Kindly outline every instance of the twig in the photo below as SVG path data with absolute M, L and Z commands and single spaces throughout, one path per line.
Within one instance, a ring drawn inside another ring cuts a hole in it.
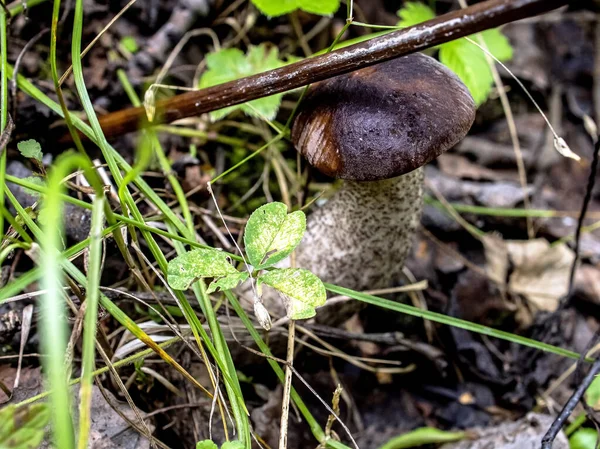
M 243 103 L 259 98 L 287 91 L 401 56 L 520 19 L 544 13 L 568 4 L 569 0 L 488 0 L 465 9 L 454 11 L 418 25 L 389 33 L 364 42 L 304 60 L 273 70 L 208 88 L 186 93 L 156 103 L 156 118 L 149 124 L 143 107 L 132 108 L 105 115 L 99 120 L 107 138 L 115 137 L 145 126 L 171 122 L 180 119 Z M 65 135 L 62 140 L 69 141 L 70 137 Z
M 595 185 L 597 171 L 599 162 L 600 142 L 600 138 L 596 137 L 596 141 L 594 147 L 594 151 L 584 199 L 579 217 L 575 235 L 575 244 L 574 251 L 575 257 L 570 271 L 568 292 L 566 296 L 567 299 L 562 301 L 565 305 L 571 296 L 574 286 L 574 278 L 576 270 L 580 257 L 580 244 L 583 222 L 592 197 L 592 193 Z
M 600 138 L 597 137 L 594 147 L 594 152 L 584 199 L 577 225 L 575 237 L 574 259 L 571 268 L 569 280 L 568 292 L 562 300 L 557 312 L 563 310 L 568 304 L 572 294 L 574 286 L 574 279 L 579 257 L 581 231 L 588 207 L 591 200 L 593 188 L 594 188 L 599 159 L 600 145 Z M 583 381 L 578 387 L 567 402 L 554 422 L 542 440 L 542 449 L 551 449 L 553 441 L 572 412 L 597 374 L 600 373 L 600 357 L 593 364 Z M 553 316 L 557 317 L 558 313 Z
M 562 428 L 564 424 L 573 411 L 576 406 L 583 396 L 585 392 L 600 371 L 600 359 L 597 359 L 594 363 L 582 382 L 569 399 L 543 438 L 542 441 L 541 449 L 551 449 L 554 440 Z
M 7 121 L 6 126 L 0 135 L 0 155 L 2 155 L 3 151 L 10 140 L 12 133 L 15 127 L 11 115 L 7 113 Z

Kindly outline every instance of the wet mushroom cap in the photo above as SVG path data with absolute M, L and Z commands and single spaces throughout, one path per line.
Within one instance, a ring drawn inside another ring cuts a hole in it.
M 466 135 L 474 120 L 476 108 L 468 89 L 454 73 L 431 57 L 416 53 L 323 81 L 312 86 L 302 103 L 292 129 L 292 140 L 297 150 L 307 158 L 309 163 L 325 174 L 337 178 L 359 181 L 373 181 L 392 178 L 412 171 L 422 166 L 456 144 Z

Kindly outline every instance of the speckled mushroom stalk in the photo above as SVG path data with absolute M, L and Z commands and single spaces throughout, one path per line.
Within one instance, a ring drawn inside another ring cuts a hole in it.
M 358 290 L 388 287 L 398 278 L 411 245 L 411 241 L 419 222 L 422 204 L 423 182 L 422 166 L 453 146 L 465 136 L 474 121 L 476 107 L 468 90 L 455 74 L 431 57 L 417 53 L 314 84 L 302 104 L 292 130 L 292 139 L 297 150 L 307 158 L 308 162 L 326 175 L 346 180 L 340 190 L 322 207 L 309 216 L 306 235 L 296 252 L 296 265 L 311 270 L 325 281 Z

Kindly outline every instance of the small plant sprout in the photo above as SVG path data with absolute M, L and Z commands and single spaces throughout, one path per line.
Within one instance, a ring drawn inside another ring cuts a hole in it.
M 308 270 L 292 268 L 273 268 L 275 264 L 289 256 L 302 240 L 306 227 L 306 220 L 303 211 L 287 212 L 287 207 L 282 203 L 268 203 L 254 211 L 249 218 L 244 234 L 246 254 L 244 258 L 252 266 L 246 271 L 238 271 L 232 264 L 232 260 L 225 252 L 210 248 L 195 249 L 177 257 L 168 263 L 168 281 L 170 286 L 177 290 L 186 290 L 199 279 L 213 278 L 206 292 L 210 293 L 221 290 L 230 290 L 249 279 L 253 283 L 254 307 L 256 318 L 264 329 L 269 330 L 271 326 L 270 314 L 261 301 L 263 284 L 272 287 L 282 295 L 288 318 L 294 320 L 310 318 L 316 314 L 315 308 L 323 305 L 326 299 L 326 294 L 324 286 L 320 279 Z
M 296 252 L 296 263 L 309 269 L 325 281 L 357 290 L 389 287 L 400 273 L 420 217 L 423 175 L 421 167 L 454 145 L 466 135 L 475 117 L 475 104 L 468 90 L 455 74 L 431 57 L 416 53 L 318 83 L 311 88 L 302 104 L 292 129 L 292 138 L 297 150 L 307 158 L 309 163 L 327 175 L 346 180 L 333 198 L 310 216 L 305 238 Z
M 35 139 L 29 139 L 31 140 L 22 141 L 17 144 L 17 147 L 22 156 L 30 159 L 34 159 L 35 161 L 42 162 L 43 152 L 42 154 L 41 146 Z

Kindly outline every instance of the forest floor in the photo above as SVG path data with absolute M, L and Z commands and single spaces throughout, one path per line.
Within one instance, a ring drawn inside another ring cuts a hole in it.
M 595 11 L 583 9 L 556 12 L 503 26 L 514 53 L 506 65 L 526 87 L 559 134 L 582 159 L 578 162 L 558 154 L 545 120 L 512 77 L 500 69 L 513 117 L 508 121 L 496 86 L 478 109 L 475 124 L 462 142 L 427 166 L 423 214 L 407 263 L 396 287 L 417 284 L 409 293 L 392 290 L 385 298 L 538 341 L 581 354 L 596 344 L 594 336 L 600 329 L 600 187 L 593 190 L 578 249 L 579 263 L 569 292 L 569 277 L 575 256 L 574 236 L 586 190 L 595 145 L 590 135 L 600 107 L 600 35 Z M 341 325 L 321 319 L 299 322 L 294 367 L 306 383 L 295 379 L 293 384 L 318 423 L 325 427 L 329 413 L 317 397 L 330 404 L 337 385 L 343 386 L 338 413 L 362 449 L 378 448 L 395 436 L 426 425 L 446 430 L 484 428 L 519 419 L 531 410 L 554 417 L 579 383 L 583 372 L 568 375 L 577 360 L 452 326 L 367 305 Z M 171 86 L 156 90 L 156 100 L 180 93 L 175 86 L 199 88 L 208 70 L 206 55 L 221 49 L 237 49 L 219 64 L 237 63 L 239 76 L 275 67 L 329 47 L 346 22 L 345 4 L 331 17 L 298 12 L 268 20 L 249 1 L 155 0 L 134 3 L 101 35 L 102 31 L 127 3 L 123 1 L 84 0 L 83 48 L 101 34 L 83 60 L 83 78 L 97 116 L 132 106 L 128 87 L 141 96 L 154 81 Z M 299 160 L 292 145 L 269 126 L 285 124 L 301 93 L 299 89 L 260 106 L 273 113 L 271 123 L 240 108 L 218 116 L 206 114 L 160 127 L 156 134 L 172 171 L 153 156 L 139 176 L 180 217 L 188 214 L 199 242 L 236 253 L 230 235 L 239 242 L 248 216 L 265 202 L 282 201 L 309 214 L 332 194 L 337 185 Z M 171 448 L 190 448 L 202 439 L 224 440 L 222 420 L 212 401 L 159 355 L 151 354 L 133 363 L 117 366 L 120 383 L 107 372 L 97 376 L 92 411 L 105 430 L 93 425 L 92 438 L 105 440 L 106 447 L 148 448 L 148 440 L 126 437 L 112 427 L 120 418 L 106 405 L 105 393 L 130 420 L 137 419 L 125 401 L 124 389 L 144 416 L 155 438 Z M 5 220 L 0 287 L 19 286 L 0 308 L 0 403 L 18 402 L 42 393 L 38 293 L 43 288 L 37 280 L 24 281 L 39 260 L 31 248 L 15 247 L 5 254 L 12 228 Z M 139 229 L 130 235 L 131 256 L 140 267 L 144 284 L 130 268 L 112 235 L 103 239 L 101 291 L 160 344 L 175 335 L 154 310 L 158 309 L 187 336 L 186 319 L 153 267 L 151 247 Z M 211 296 L 233 358 L 252 427 L 265 448 L 278 446 L 283 389 L 266 358 L 244 348 L 253 342 L 220 293 Z M 42 185 L 53 162 L 74 145 L 64 142 L 65 122 L 32 94 L 18 87 L 9 107 L 15 128 L 6 147 L 6 174 Z M 52 2 L 45 1 L 15 15 L 8 25 L 8 61 L 30 82 L 53 101 L 58 101 L 51 75 L 50 32 L 38 33 L 51 27 Z M 99 308 L 99 344 L 113 363 L 144 349 L 105 308 Z M 396 26 L 402 1 L 355 0 L 355 20 L 371 24 Z M 189 343 L 175 342 L 166 351 L 202 385 L 212 388 L 206 365 Z M 65 248 L 86 240 L 90 232 L 90 211 L 71 204 L 65 210 Z M 73 377 L 79 377 L 82 351 L 79 309 L 81 292 L 68 290 Z M 73 10 L 67 10 L 60 22 L 56 58 L 61 75 L 71 64 Z M 310 428 L 291 407 L 288 443 L 289 448 L 317 447 Z M 85 152 L 99 164 L 104 183 L 113 185 L 110 206 L 124 216 L 111 170 L 97 145 L 84 139 Z M 171 233 L 161 213 L 140 188 L 129 188 L 145 222 Z M 132 166 L 141 154 L 139 132 L 110 139 L 111 146 Z M 220 220 L 206 183 L 270 141 L 264 151 L 212 186 L 224 222 Z M 73 75 L 61 84 L 67 108 L 84 119 Z M 262 334 L 277 357 L 285 358 L 285 324 Z M 67 182 L 70 196 L 89 203 L 91 190 L 80 173 Z M 33 207 L 40 195 L 9 181 L 8 186 L 22 207 Z M 169 261 L 177 254 L 169 236 L 156 236 L 155 243 Z M 40 158 L 25 154 L 16 144 L 32 139 L 40 143 Z M 379 30 L 351 26 L 342 39 L 356 38 Z M 183 211 L 169 176 L 177 177 L 189 210 Z M 168 56 L 188 31 L 201 29 L 183 45 L 172 61 Z M 83 273 L 89 267 L 84 250 L 71 261 Z M 346 432 L 336 422 L 330 433 L 350 445 Z M 437 1 L 437 14 L 448 12 L 454 2 Z M 190 304 L 203 322 L 203 312 L 189 291 Z M 259 46 L 253 62 L 244 58 L 251 46 Z M 514 124 L 520 152 L 510 134 Z M 18 212 L 5 200 L 12 217 Z M 19 371 L 19 386 L 12 390 Z

